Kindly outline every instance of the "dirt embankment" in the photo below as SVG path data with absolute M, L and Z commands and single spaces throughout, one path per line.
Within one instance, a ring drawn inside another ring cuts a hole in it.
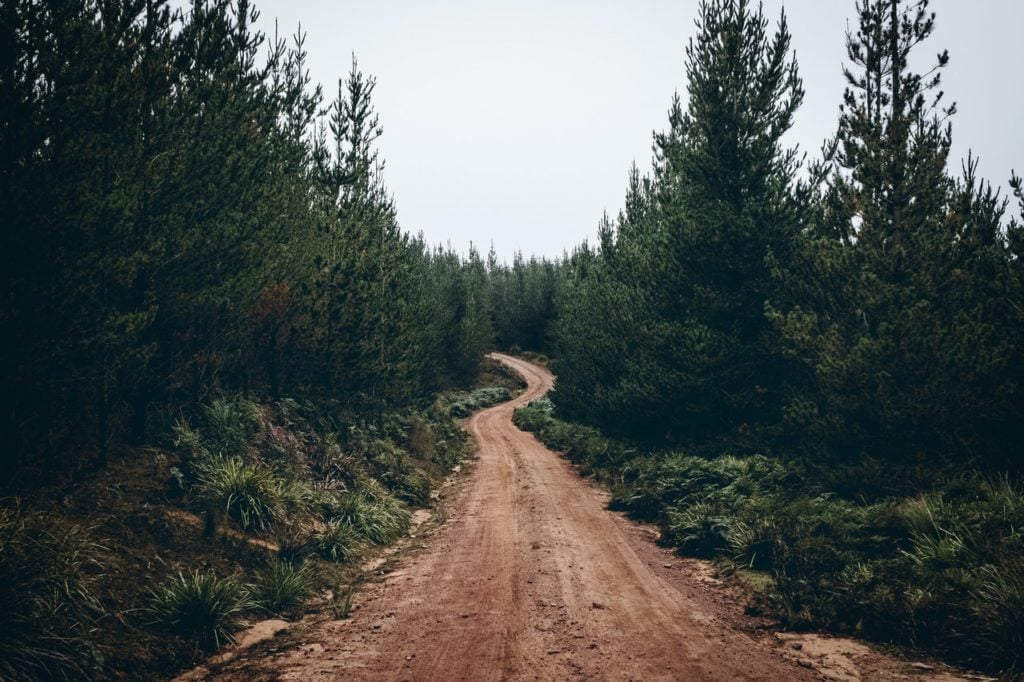
M 949 677 L 911 663 L 890 658 L 847 640 L 786 638 L 757 633 L 756 624 L 700 562 L 681 559 L 654 544 L 649 530 L 605 509 L 608 495 L 577 476 L 566 462 L 510 423 L 514 409 L 543 395 L 553 384 L 552 374 L 543 368 L 509 356 L 496 356 L 526 377 L 529 388 L 514 400 L 475 414 L 466 425 L 477 441 L 478 454 L 448 512 L 448 518 L 422 550 L 405 555 L 381 580 L 370 584 L 355 598 L 360 606 L 351 619 L 321 622 L 302 634 L 300 646 L 271 647 L 241 655 L 219 674 L 218 679 L 500 680 L 622 679 L 736 680 L 897 679 L 909 677 Z

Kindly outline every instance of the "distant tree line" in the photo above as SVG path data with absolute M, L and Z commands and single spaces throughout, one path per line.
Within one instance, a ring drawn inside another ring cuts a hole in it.
M 557 269 L 552 343 L 558 379 L 554 400 L 562 415 L 599 426 L 610 434 L 706 453 L 800 452 L 821 463 L 875 458 L 905 466 L 950 461 L 1019 468 L 1024 424 L 1024 208 L 1021 180 L 1012 177 L 1015 207 L 977 176 L 977 160 L 969 156 L 956 176 L 948 171 L 954 107 L 940 89 L 945 52 L 922 74 L 910 66 L 923 64 L 915 50 L 933 32 L 935 17 L 924 0 L 857 0 L 855 26 L 847 38 L 846 88 L 835 137 L 824 145 L 823 161 L 808 164 L 783 142 L 804 95 L 784 14 L 773 29 L 760 9 L 743 0 L 708 0 L 702 3 L 697 35 L 686 50 L 687 99 L 673 98 L 667 130 L 654 136 L 654 167 L 646 175 L 632 168 L 622 213 L 601 222 L 597 244 L 578 247 Z
M 374 145 L 382 130 L 372 105 L 374 82 L 353 66 L 329 104 L 309 79 L 301 31 L 293 40 L 267 39 L 251 27 L 258 14 L 247 0 L 197 0 L 182 10 L 164 0 L 75 0 L 59 2 L 13 1 L 0 3 L 0 204 L 3 214 L 0 248 L 2 262 L 0 436 L 5 484 L 105 461 L 112 444 L 145 441 L 174 414 L 220 391 L 240 390 L 275 398 L 284 394 L 332 400 L 352 419 L 372 419 L 382 411 L 422 400 L 445 385 L 468 382 L 492 340 L 485 264 L 474 251 L 466 260 L 450 250 L 435 249 L 401 230 Z
M 562 283 L 561 279 L 563 271 L 558 261 L 534 257 L 525 260 L 520 252 L 515 254 L 511 265 L 500 262 L 492 250 L 488 257 L 488 282 L 492 313 L 492 326 L 497 347 L 504 349 L 541 351 L 548 350 L 551 346 L 554 322 L 557 314 L 556 297 Z

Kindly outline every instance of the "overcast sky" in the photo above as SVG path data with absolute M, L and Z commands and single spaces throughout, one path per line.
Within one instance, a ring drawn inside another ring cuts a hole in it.
M 500 2 L 473 0 L 409 0 L 339 1 L 254 0 L 262 15 L 257 27 L 271 35 L 276 17 L 282 34 L 293 34 L 300 23 L 307 34 L 310 72 L 332 97 L 355 52 L 362 69 L 379 80 L 374 100 L 385 132 L 379 146 L 386 161 L 385 179 L 396 198 L 401 226 L 436 243 L 449 242 L 463 253 L 471 240 L 485 252 L 492 242 L 501 258 L 509 259 L 516 250 L 552 257 L 593 235 L 603 210 L 615 215 L 621 206 L 629 165 L 635 161 L 643 171 L 650 167 L 652 131 L 666 127 L 666 112 L 674 91 L 685 96 L 684 48 L 695 31 L 696 0 L 519 0 Z M 949 49 L 952 60 L 943 77 L 947 97 L 958 102 L 952 163 L 957 167 L 970 148 L 981 157 L 981 174 L 1004 187 L 1013 167 L 1024 173 L 1024 133 L 1021 129 L 1024 4 L 1021 0 L 932 0 L 938 23 L 932 38 L 918 49 L 923 56 Z M 765 0 L 766 13 L 775 21 L 784 3 L 807 95 L 790 139 L 813 154 L 834 131 L 843 87 L 844 36 L 854 0 Z

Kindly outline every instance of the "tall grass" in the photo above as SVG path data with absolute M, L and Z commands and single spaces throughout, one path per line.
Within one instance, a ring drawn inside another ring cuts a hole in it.
M 289 496 L 286 484 L 275 472 L 260 464 L 249 463 L 237 457 L 211 457 L 198 466 L 198 480 L 195 488 L 199 497 L 221 508 L 245 530 L 265 531 L 277 521 L 284 517 Z
M 237 630 L 245 613 L 256 606 L 246 586 L 235 577 L 219 577 L 212 571 L 196 571 L 181 573 L 152 589 L 148 603 L 142 611 L 147 622 L 194 641 L 207 650 L 215 650 L 225 643 L 234 642 L 232 633 Z
M 241 398 L 217 398 L 203 408 L 207 427 L 207 434 L 219 454 L 230 456 L 240 454 L 249 444 L 260 428 L 260 412 L 255 404 Z
M 971 589 L 971 614 L 976 626 L 964 632 L 967 646 L 973 651 L 977 659 L 993 669 L 999 669 L 1008 677 L 1024 674 L 1024 569 L 1019 555 L 998 565 L 987 565 L 979 569 Z
M 95 557 L 98 549 L 89 530 L 57 515 L 24 511 L 16 502 L 13 507 L 0 507 L 0 679 L 19 680 L 86 678 L 100 676 L 101 662 L 99 653 L 90 642 L 88 635 L 99 613 L 99 605 L 95 595 L 96 575 L 100 568 Z
M 356 492 L 343 495 L 333 513 L 333 520 L 346 523 L 351 527 L 356 536 L 375 545 L 386 545 L 396 540 L 406 532 L 409 526 L 411 517 L 409 513 L 398 501 L 379 486 L 367 483 L 364 488 Z
M 316 572 L 310 564 L 282 560 L 278 559 L 271 563 L 269 567 L 260 573 L 251 589 L 254 601 L 265 609 L 273 613 L 279 613 L 299 605 L 313 592 L 316 580 Z
M 323 523 L 313 534 L 313 541 L 319 554 L 328 560 L 341 563 L 352 561 L 360 555 L 360 537 L 347 521 L 334 519 Z

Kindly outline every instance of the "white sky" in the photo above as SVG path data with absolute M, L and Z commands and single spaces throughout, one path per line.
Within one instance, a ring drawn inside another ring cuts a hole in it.
M 628 168 L 635 159 L 642 172 L 650 167 L 651 132 L 665 128 L 672 92 L 685 88 L 684 49 L 694 30 L 697 0 L 521 0 L 498 2 L 479 0 L 254 0 L 262 15 L 257 27 L 272 36 L 275 17 L 283 34 L 291 35 L 302 22 L 312 75 L 332 98 L 354 52 L 363 71 L 378 78 L 374 101 L 385 131 L 379 148 L 387 163 L 384 178 L 395 196 L 403 229 L 423 233 L 431 243 L 449 242 L 463 253 L 472 240 L 485 252 L 493 241 L 500 258 L 509 259 L 516 250 L 554 257 L 594 234 L 603 210 L 615 215 L 622 204 Z M 938 26 L 930 41 L 919 48 L 919 57 L 949 49 L 952 60 L 943 77 L 947 97 L 958 102 L 952 159 L 957 168 L 970 147 L 981 157 L 980 173 L 1003 187 L 1013 167 L 1024 174 L 1024 133 L 1021 129 L 1024 2 L 1015 0 L 932 0 Z M 844 35 L 855 0 L 765 0 L 765 10 L 774 23 L 784 3 L 807 94 L 790 138 L 813 155 L 834 131 L 843 88 Z

